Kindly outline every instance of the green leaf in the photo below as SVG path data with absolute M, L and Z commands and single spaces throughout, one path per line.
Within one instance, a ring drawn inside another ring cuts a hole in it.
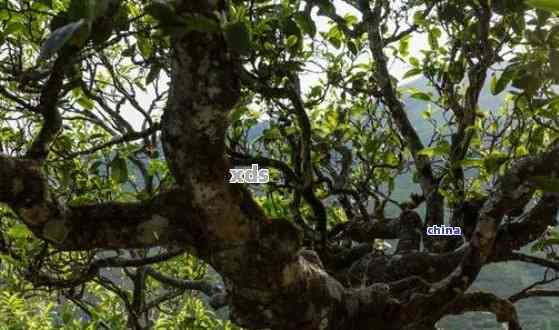
M 406 79 L 420 74 L 422 73 L 422 70 L 419 68 L 413 68 L 409 70 L 403 75 L 402 79 Z
M 146 38 L 139 37 L 137 40 L 137 46 L 141 54 L 144 58 L 150 58 L 153 53 L 153 48 L 151 40 Z
M 90 110 L 92 110 L 94 107 L 94 102 L 90 99 L 84 95 L 77 99 L 77 103 L 85 109 Z
M 421 116 L 424 120 L 428 120 L 432 118 L 432 109 L 429 107 L 428 109 L 422 112 L 421 111 Z
M 551 245 L 558 245 L 559 243 L 559 238 L 550 238 L 544 241 L 544 242 L 546 246 Z
M 94 19 L 95 15 L 96 5 L 96 0 L 71 0 L 70 5 L 68 9 L 68 16 L 70 20 L 76 20 L 83 19 L 90 22 Z
M 335 14 L 336 10 L 334 4 L 329 0 L 319 0 L 318 3 L 319 8 L 318 15 L 330 16 L 331 15 Z
M 401 56 L 406 57 L 409 55 L 409 49 L 410 45 L 411 35 L 408 35 L 406 36 L 400 40 L 399 45 L 399 51 Z
M 111 170 L 111 178 L 116 182 L 120 184 L 121 184 L 125 183 L 128 179 L 128 171 L 127 164 L 126 160 L 119 155 L 116 155 L 109 165 Z
M 71 23 L 64 26 L 53 31 L 47 39 L 43 44 L 40 51 L 39 58 L 45 60 L 49 58 L 56 52 L 62 48 L 75 34 L 86 22 L 82 19 L 77 22 Z
M 524 145 L 521 145 L 517 147 L 515 151 L 515 157 L 523 157 L 529 154 L 528 150 L 527 149 Z
M 162 66 L 158 63 L 153 63 L 146 77 L 146 85 L 148 85 L 154 81 L 159 75 L 162 68 Z
M 321 96 L 321 95 L 323 91 L 323 87 L 319 85 L 315 86 L 313 86 L 310 91 L 309 96 L 310 97 L 312 98 Z
M 505 88 L 501 85 L 502 86 L 498 86 L 498 80 L 496 76 L 496 75 L 493 74 L 491 78 L 490 87 L 490 88 L 492 95 L 496 95 L 503 91 L 504 89 Z M 506 88 L 506 85 L 505 86 Z
M 537 241 L 531 246 L 530 251 L 533 252 L 538 252 L 543 251 L 544 246 L 543 241 Z
M 208 17 L 202 16 L 191 16 L 185 19 L 186 31 L 209 32 L 216 32 L 220 30 L 219 23 L 215 20 Z
M 439 48 L 438 38 L 439 40 L 439 38 L 442 34 L 441 30 L 435 27 L 430 30 L 429 29 L 428 37 L 428 41 L 431 48 L 431 49 L 435 50 Z
M 18 22 L 12 22 L 8 23 L 5 29 L 2 34 L 5 36 L 14 35 L 18 35 L 24 33 L 26 29 L 24 25 L 22 23 Z
M 280 130 L 276 127 L 272 127 L 263 131 L 263 135 L 264 139 L 271 140 L 276 140 L 281 138 L 281 134 Z
M 491 174 L 497 171 L 502 164 L 508 159 L 508 156 L 502 152 L 494 151 L 488 155 L 484 158 L 483 163 L 485 169 L 487 173 Z
M 53 4 L 53 0 L 39 0 L 36 2 L 43 4 L 48 7 L 51 8 L 52 8 Z
M 448 154 L 450 149 L 450 145 L 445 141 L 441 141 L 436 145 L 437 146 L 424 148 L 418 152 L 418 155 L 425 156 L 431 158 L 436 156 L 440 156 Z
M 163 24 L 167 24 L 169 23 L 176 22 L 177 16 L 173 7 L 168 1 L 162 0 L 154 0 L 145 7 L 145 12 Z
M 8 229 L 8 235 L 11 237 L 18 239 L 27 238 L 32 236 L 31 232 L 29 230 L 26 225 L 19 223 Z
M 514 79 L 512 83 L 512 86 L 519 89 L 524 90 L 527 94 L 531 95 L 535 93 L 539 88 L 541 86 L 541 82 L 537 77 L 532 74 L 528 73 L 524 73 L 524 74 Z
M 70 136 L 66 135 L 60 135 L 56 142 L 56 144 L 62 151 L 66 152 L 70 152 L 72 149 L 73 144 L 73 140 Z
M 311 15 L 308 15 L 303 12 L 299 12 L 294 15 L 294 19 L 301 29 L 301 30 L 307 34 L 311 37 L 315 37 L 317 29 L 315 23 L 310 16 Z
M 77 87 L 72 90 L 72 95 L 77 103 L 82 107 L 85 109 L 89 110 L 93 109 L 95 105 L 93 101 L 85 95 L 85 94 L 81 87 Z
M 413 15 L 413 24 L 418 25 L 424 25 L 426 22 L 425 16 L 422 10 L 417 10 Z
M 248 112 L 250 110 L 246 107 L 241 107 L 237 109 L 236 109 L 230 113 L 229 119 L 231 123 L 238 121 L 242 116 L 244 114 Z
M 483 165 L 483 161 L 480 159 L 476 159 L 468 158 L 460 161 L 459 160 L 459 165 L 465 167 L 482 167 Z
M 431 97 L 428 93 L 422 92 L 416 92 L 412 94 L 411 93 L 410 97 L 416 99 L 426 101 L 431 101 Z
M 359 51 L 354 41 L 353 40 L 349 40 L 347 43 L 348 48 L 353 55 L 357 55 L 358 51 Z
M 326 33 L 325 38 L 337 49 L 339 49 L 341 45 L 343 36 L 341 31 L 339 30 L 337 26 L 334 26 Z
M 300 27 L 299 26 L 294 19 L 289 18 L 286 21 L 283 28 L 284 32 L 287 37 L 287 47 L 290 48 L 299 48 L 299 46 L 302 46 L 302 40 L 303 34 Z
M 113 19 L 114 23 L 114 29 L 117 31 L 125 31 L 129 30 L 130 26 L 130 20 L 129 16 L 130 16 L 129 8 L 128 6 L 124 4 L 120 6 L 118 11 Z
M 544 250 L 547 246 L 554 245 L 559 245 L 559 238 L 547 238 L 549 239 L 540 240 L 533 244 L 530 250 L 532 251 L 530 252 L 539 252 Z
M 493 95 L 497 95 L 504 91 L 513 78 L 516 72 L 513 68 L 509 66 L 503 72 L 499 78 L 495 76 L 492 77 L 491 84 L 491 92 Z
M 447 70 L 449 75 L 453 82 L 458 83 L 460 83 L 464 77 L 465 73 L 465 71 L 464 64 L 460 61 L 453 61 L 453 62 L 449 64 Z
M 423 156 L 425 156 L 431 158 L 435 156 L 436 156 L 437 151 L 436 148 L 435 148 L 427 147 L 429 148 L 424 148 L 418 152 L 418 155 Z
M 389 165 L 390 166 L 396 166 L 399 164 L 399 160 L 398 159 L 394 153 L 390 152 L 385 155 L 385 163 Z
M 235 22 L 237 23 L 228 24 L 225 28 L 225 36 L 229 47 L 237 51 L 242 54 L 246 54 L 250 52 L 251 48 L 251 38 L 249 29 L 244 22 Z
M 526 4 L 532 7 L 552 12 L 559 12 L 559 1 L 555 0 L 526 0 Z
M 524 15 L 514 15 L 511 24 L 511 26 L 516 34 L 520 35 L 524 32 L 526 23 L 524 17 Z
M 290 35 L 287 39 L 287 43 L 286 44 L 288 48 L 291 48 L 297 45 L 298 37 L 294 35 Z

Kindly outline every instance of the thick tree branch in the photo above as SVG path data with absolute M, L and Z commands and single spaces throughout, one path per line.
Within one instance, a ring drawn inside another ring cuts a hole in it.
M 450 156 L 449 160 L 450 164 L 450 172 L 455 188 L 458 200 L 458 205 L 464 202 L 465 197 L 464 182 L 464 174 L 463 167 L 459 164 L 465 157 L 469 149 L 470 143 L 475 131 L 471 129 L 475 125 L 476 113 L 478 110 L 479 96 L 484 86 L 488 69 L 493 64 L 495 57 L 495 50 L 491 47 L 489 38 L 490 34 L 492 11 L 491 6 L 489 1 L 479 1 L 479 8 L 477 8 L 479 22 L 478 25 L 478 39 L 476 42 L 481 50 L 478 56 L 477 63 L 473 64 L 468 73 L 468 84 L 462 105 L 455 104 L 453 109 L 458 122 L 458 129 L 452 136 L 452 140 Z M 448 96 L 449 101 L 454 103 L 454 87 L 449 86 L 445 86 L 450 92 Z M 464 224 L 458 223 L 451 224 L 457 226 Z M 460 209 L 455 209 L 454 213 L 460 212 Z
M 381 19 L 382 1 L 376 1 L 372 11 L 368 1 L 360 1 L 360 9 L 368 29 L 369 46 L 375 61 L 375 70 L 374 74 L 376 82 L 380 91 L 380 96 L 390 112 L 391 116 L 397 125 L 399 132 L 407 143 L 407 145 L 414 159 L 423 192 L 426 197 L 427 207 L 426 221 L 426 226 L 438 224 L 442 224 L 444 220 L 444 214 L 443 210 L 444 202 L 442 197 L 436 190 L 437 183 L 432 170 L 429 158 L 419 153 L 424 147 L 416 131 L 411 124 L 407 116 L 403 105 L 397 94 L 390 78 L 386 57 L 384 53 L 385 41 L 383 37 L 381 25 Z M 427 248 L 431 248 L 431 241 L 427 236 L 425 240 Z
M 293 106 L 295 116 L 301 130 L 300 145 L 300 153 L 297 158 L 301 165 L 301 171 L 302 181 L 301 194 L 313 211 L 319 232 L 321 236 L 323 244 L 327 241 L 327 215 L 325 207 L 321 200 L 317 196 L 312 185 L 314 180 L 311 159 L 311 151 L 312 147 L 311 134 L 311 124 L 305 109 L 305 105 L 301 97 L 300 82 L 298 77 L 291 79 L 291 83 L 287 90 L 287 95 Z
M 548 176 L 554 178 L 558 175 L 554 164 L 559 161 L 559 143 L 555 142 L 547 151 L 540 154 L 526 157 L 513 164 L 510 170 L 503 176 L 499 178 L 498 182 L 493 191 L 493 193 L 481 209 L 476 231 L 473 236 L 478 235 L 482 256 L 482 261 L 486 260 L 492 251 L 494 242 L 497 235 L 497 229 L 504 216 L 520 205 L 525 205 L 538 186 L 537 177 L 542 176 Z M 553 215 L 556 211 L 557 205 L 556 197 L 547 193 L 533 211 L 533 215 L 538 216 L 545 216 Z
M 225 155 L 225 133 L 228 123 L 228 113 L 239 99 L 240 91 L 240 66 L 239 55 L 229 49 L 221 33 L 190 32 L 173 36 L 173 49 L 171 83 L 168 102 L 162 120 L 162 142 L 170 169 L 177 183 L 188 195 L 175 197 L 189 201 L 197 212 L 197 221 L 203 230 L 197 233 L 194 246 L 197 255 L 210 263 L 225 279 L 232 319 L 241 325 L 254 328 L 273 327 L 274 322 L 283 322 L 284 328 L 299 328 L 303 324 L 317 321 L 312 315 L 317 312 L 329 314 L 335 304 L 340 302 L 343 288 L 323 270 L 309 262 L 297 253 L 301 247 L 302 233 L 285 219 L 268 220 L 248 192 L 242 185 L 228 183 L 230 165 Z M 221 11 L 224 3 L 177 1 L 177 12 L 206 16 L 212 20 L 214 11 Z M 291 313 L 296 309 L 303 311 L 313 309 L 314 313 Z M 320 299 L 312 299 L 313 303 L 309 305 L 311 295 L 318 295 Z M 332 290 L 324 290 L 325 282 Z
M 420 216 L 415 211 L 409 210 L 404 210 L 398 218 L 367 219 L 357 218 L 355 220 L 342 224 L 338 231 L 342 231 L 338 235 L 343 238 L 348 238 L 357 242 L 366 242 L 372 244 L 375 239 L 399 239 L 398 246 L 396 250 L 396 254 L 407 253 L 414 251 L 417 252 L 421 241 L 422 231 L 422 225 Z
M 505 258 L 511 252 L 519 249 L 536 240 L 547 230 L 549 226 L 553 226 L 557 225 L 557 216 L 559 209 L 559 197 L 557 193 L 552 193 L 546 192 L 534 207 L 522 216 L 522 220 L 501 225 L 498 232 L 496 242 L 495 253 L 491 258 Z
M 522 329 L 519 322 L 517 313 L 512 301 L 501 298 L 491 293 L 485 292 L 472 292 L 460 296 L 450 307 L 447 312 L 451 314 L 460 315 L 467 312 L 477 311 L 490 312 L 495 314 L 497 322 L 503 323 L 507 323 L 509 330 L 520 330 Z
M 48 240 L 63 250 L 106 248 L 127 248 L 175 245 L 191 248 L 194 254 L 210 264 L 223 276 L 232 318 L 239 324 L 251 328 L 316 329 L 325 321 L 333 329 L 367 328 L 388 318 L 396 320 L 394 328 L 414 323 L 419 318 L 428 323 L 438 320 L 441 311 L 462 297 L 494 250 L 494 243 L 500 223 L 511 207 L 531 196 L 537 185 L 530 179 L 535 175 L 557 176 L 552 166 L 559 160 L 557 147 L 548 153 L 519 162 L 499 183 L 481 209 L 479 220 L 468 244 L 454 253 L 437 255 L 415 252 L 419 244 L 416 235 L 419 228 L 417 213 L 405 210 L 396 229 L 393 223 L 379 224 L 376 231 L 401 238 L 403 243 L 396 257 L 377 256 L 387 262 L 381 274 L 361 288 L 346 288 L 325 270 L 321 260 L 303 249 L 301 231 L 287 219 L 268 219 L 245 187 L 227 183 L 231 164 L 226 156 L 225 137 L 228 115 L 240 97 L 241 67 L 240 55 L 228 47 L 222 33 L 193 31 L 172 34 L 172 64 L 171 89 L 161 124 L 162 140 L 168 163 L 177 186 L 145 202 L 127 203 L 116 202 L 68 207 L 50 195 L 38 160 L 0 157 L 0 202 L 8 204 L 37 236 Z M 423 145 L 407 116 L 390 78 L 384 53 L 385 41 L 382 34 L 381 11 L 389 2 L 378 0 L 372 12 L 368 1 L 360 1 L 376 66 L 376 78 L 382 99 L 411 150 L 427 202 L 427 224 L 442 223 L 443 198 L 436 192 L 437 184 L 429 159 L 419 153 Z M 303 187 L 310 187 L 308 201 L 314 208 L 312 197 L 312 169 L 309 165 L 311 143 L 304 105 L 296 88 L 283 91 L 293 104 L 302 128 Z M 225 11 L 224 2 L 179 1 L 175 8 L 178 15 L 200 16 L 217 22 L 214 12 Z M 391 296 L 391 287 L 381 283 L 402 276 L 393 283 L 392 293 L 404 298 L 406 306 Z M 172 282 L 189 287 L 201 287 L 199 283 Z M 427 261 L 440 267 L 432 270 L 424 267 Z M 374 267 L 371 261 L 366 269 L 367 275 Z M 409 292 L 412 285 L 417 285 L 417 292 Z M 130 300 L 120 291 L 124 298 L 129 308 Z M 155 278 L 169 280 L 158 273 Z
M 59 55 L 55 62 L 50 76 L 40 95 L 39 103 L 37 107 L 37 112 L 41 113 L 43 117 L 43 124 L 38 134 L 27 152 L 26 157 L 42 162 L 47 158 L 50 146 L 55 139 L 62 126 L 62 118 L 57 108 L 60 93 L 62 88 L 65 75 L 64 71 L 68 64 L 69 60 L 73 58 L 75 51 L 69 51 Z
M 482 207 L 478 223 L 470 241 L 465 247 L 465 254 L 459 266 L 445 279 L 434 284 L 428 294 L 417 294 L 406 308 L 416 310 L 416 315 L 420 314 L 424 315 L 424 321 L 431 324 L 444 315 L 444 308 L 468 288 L 477 276 L 482 265 L 486 262 L 493 252 L 499 225 L 505 215 L 521 201 L 526 200 L 526 194 L 530 194 L 534 188 L 530 178 L 539 175 L 556 175 L 555 165 L 559 159 L 559 144 L 555 144 L 546 152 L 539 155 L 527 157 L 519 161 L 500 179 L 491 196 Z M 440 311 L 434 314 L 433 310 Z
M 201 228 L 196 225 L 197 212 L 191 202 L 191 194 L 186 191 L 177 190 L 164 193 L 148 201 L 125 203 L 113 202 L 89 205 L 66 207 L 51 197 L 45 179 L 38 164 L 33 161 L 0 156 L 0 202 L 7 204 L 15 211 L 34 234 L 49 241 L 61 250 L 84 250 L 96 248 L 138 248 L 187 242 L 192 244 L 200 238 Z
M 493 195 L 485 202 L 480 212 L 479 221 L 470 241 L 465 247 L 465 254 L 459 266 L 445 279 L 433 285 L 428 294 L 419 294 L 412 301 L 408 307 L 418 311 L 423 311 L 426 321 L 436 321 L 445 314 L 431 312 L 436 309 L 440 311 L 468 288 L 476 277 L 481 267 L 494 252 L 494 244 L 500 222 L 506 213 L 516 206 L 519 200 L 525 200 L 525 195 L 531 193 L 534 189 L 530 180 L 535 175 L 550 175 L 555 176 L 554 164 L 559 160 L 559 145 L 555 144 L 550 150 L 540 155 L 527 157 L 516 163 L 507 174 L 500 178 Z M 428 310 L 422 306 L 430 306 Z
M 301 143 L 300 147 L 301 151 L 297 156 L 299 157 L 298 161 L 301 165 L 302 172 L 301 174 L 302 180 L 298 178 L 295 171 L 291 176 L 291 170 L 275 161 L 271 163 L 265 159 L 259 158 L 263 161 L 269 163 L 273 167 L 280 169 L 290 179 L 298 179 L 290 181 L 297 183 L 297 188 L 302 196 L 311 208 L 318 224 L 318 229 L 324 243 L 327 237 L 327 217 L 326 210 L 323 203 L 316 195 L 312 186 L 313 180 L 313 175 L 311 159 L 311 124 L 305 109 L 305 105 L 301 97 L 300 83 L 298 78 L 293 78 L 289 86 L 281 88 L 274 88 L 267 85 L 266 82 L 260 81 L 245 70 L 241 68 L 240 78 L 242 83 L 248 86 L 253 90 L 267 97 L 280 98 L 288 99 L 292 103 L 294 113 L 302 133 L 300 138 Z

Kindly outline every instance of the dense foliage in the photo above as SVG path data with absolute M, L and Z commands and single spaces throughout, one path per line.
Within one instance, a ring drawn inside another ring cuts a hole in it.
M 431 329 L 446 315 L 477 311 L 491 312 L 511 329 L 522 328 L 513 304 L 523 299 L 559 295 L 557 290 L 540 288 L 557 280 L 559 233 L 554 229 L 559 203 L 559 94 L 559 7 L 555 1 L 534 0 L 384 1 L 271 0 L 231 1 L 39 0 L 0 0 L 0 203 L 0 329 L 221 329 L 256 328 L 291 329 Z M 485 265 L 514 260 L 546 267 L 546 277 L 511 297 L 467 290 Z M 227 183 L 228 169 L 252 164 L 271 169 L 271 183 L 244 187 Z M 429 237 L 424 228 L 443 224 L 461 227 L 463 237 Z M 485 89 L 504 100 L 496 107 L 484 108 L 479 97 Z M 409 101 L 419 104 L 422 120 L 410 122 Z M 422 90 L 402 83 L 415 78 L 425 79 L 430 85 Z M 385 240 L 397 239 L 395 249 L 386 250 Z M 390 71 L 391 66 L 405 67 L 403 75 Z M 530 246 L 531 253 L 517 251 Z

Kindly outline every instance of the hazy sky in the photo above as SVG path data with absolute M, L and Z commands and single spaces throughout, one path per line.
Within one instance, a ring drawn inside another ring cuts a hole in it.
M 427 43 L 427 36 L 424 34 L 413 34 L 412 41 L 410 44 L 410 56 L 418 57 L 420 55 L 420 51 Z M 341 17 L 348 13 L 352 14 L 361 19 L 360 13 L 351 6 L 340 0 L 333 0 L 337 12 Z M 389 68 L 391 75 L 395 76 L 399 80 L 405 72 L 409 70 L 409 67 L 399 61 L 394 61 Z M 329 28 L 328 19 L 322 16 L 314 16 L 317 23 L 317 28 L 322 31 L 327 31 Z M 396 0 L 391 2 L 393 6 L 398 6 L 400 1 Z

